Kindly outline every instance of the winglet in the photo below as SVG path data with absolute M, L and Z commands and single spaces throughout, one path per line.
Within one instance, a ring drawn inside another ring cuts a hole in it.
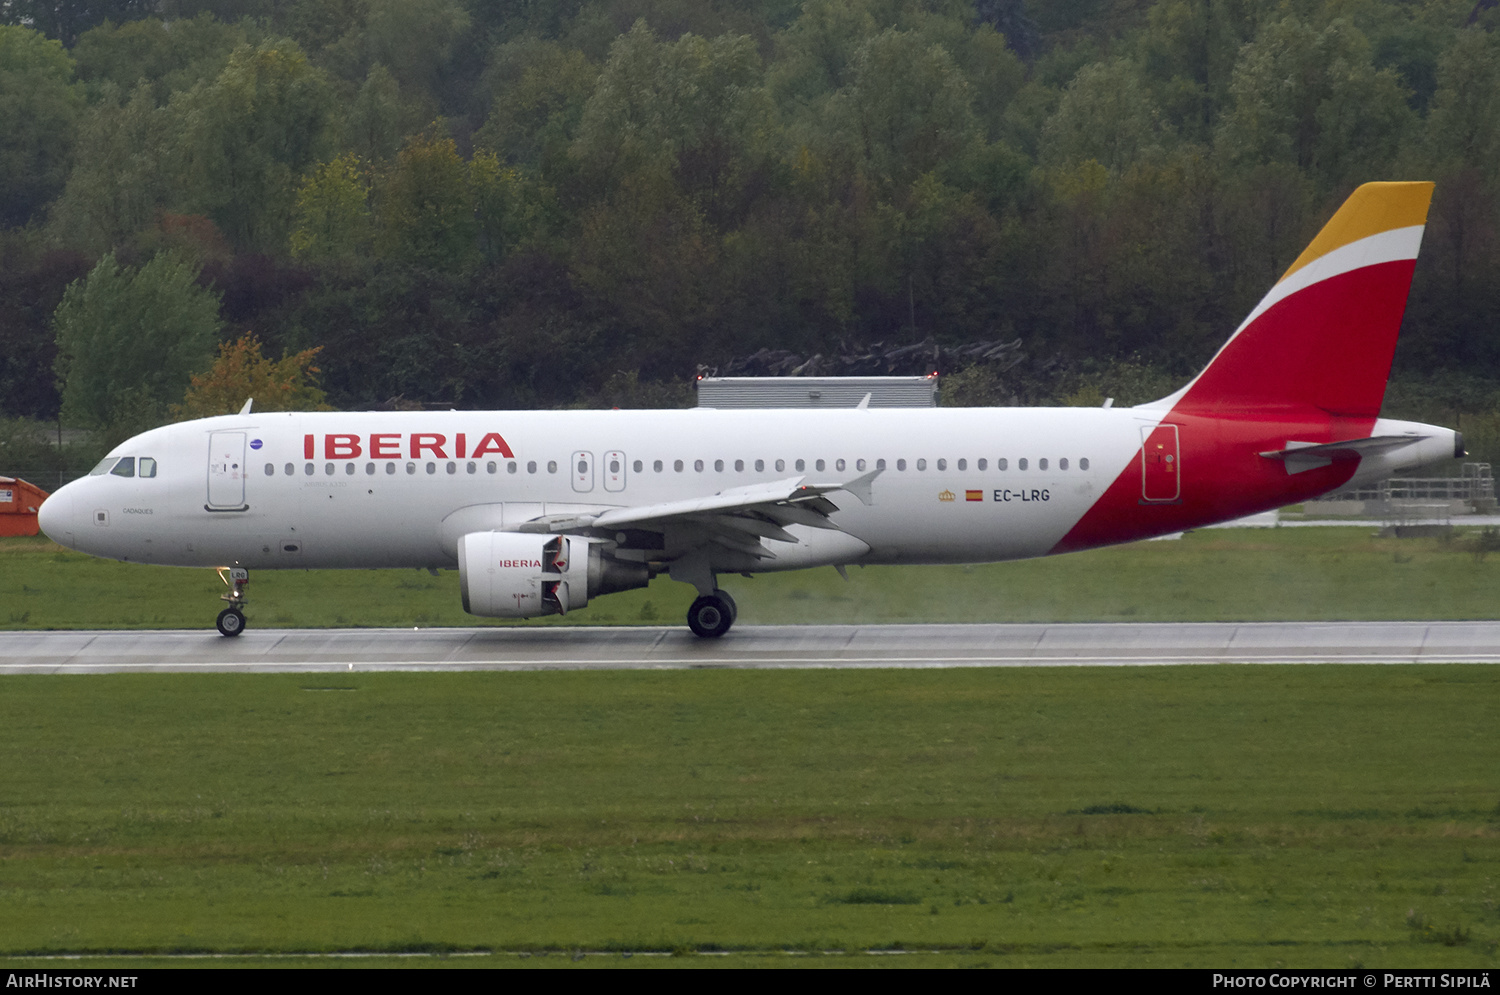
M 882 469 L 876 469 L 845 483 L 838 488 L 852 494 L 866 506 L 873 506 L 872 484 L 874 479 L 884 472 Z

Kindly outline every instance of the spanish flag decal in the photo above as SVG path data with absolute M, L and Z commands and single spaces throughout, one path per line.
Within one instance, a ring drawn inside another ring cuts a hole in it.
M 983 490 L 978 490 L 970 489 L 966 491 L 966 501 L 971 502 L 983 501 Z

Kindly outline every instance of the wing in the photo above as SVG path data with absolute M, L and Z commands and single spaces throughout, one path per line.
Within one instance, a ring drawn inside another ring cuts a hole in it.
M 839 507 L 824 495 L 844 490 L 868 506 L 873 502 L 871 484 L 883 470 L 875 470 L 845 482 L 807 483 L 805 476 L 729 489 L 712 495 L 656 504 L 541 517 L 518 526 L 520 532 L 603 534 L 630 529 L 661 532 L 673 525 L 692 525 L 705 536 L 707 543 L 762 559 L 774 559 L 776 554 L 764 545 L 764 540 L 797 543 L 797 537 L 785 529 L 792 525 L 838 530 L 830 517 Z

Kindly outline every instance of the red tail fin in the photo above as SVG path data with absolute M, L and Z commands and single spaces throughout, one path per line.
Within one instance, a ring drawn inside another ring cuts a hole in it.
M 1374 418 L 1381 407 L 1432 192 L 1431 182 L 1383 182 L 1365 184 L 1355 191 L 1203 371 L 1188 387 L 1157 404 L 1183 414 L 1210 414 L 1234 409 L 1307 404 L 1335 415 Z

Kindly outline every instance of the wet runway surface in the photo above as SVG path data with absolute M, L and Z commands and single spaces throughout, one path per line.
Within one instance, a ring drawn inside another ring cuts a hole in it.
M 680 627 L 522 627 L 294 630 L 252 629 L 228 640 L 211 630 L 0 632 L 0 674 L 167 672 L 265 673 L 270 672 L 785 668 L 1119 666 L 1245 663 L 1500 663 L 1500 622 L 1269 623 L 1152 623 L 801 626 L 740 626 L 719 640 L 700 640 Z

